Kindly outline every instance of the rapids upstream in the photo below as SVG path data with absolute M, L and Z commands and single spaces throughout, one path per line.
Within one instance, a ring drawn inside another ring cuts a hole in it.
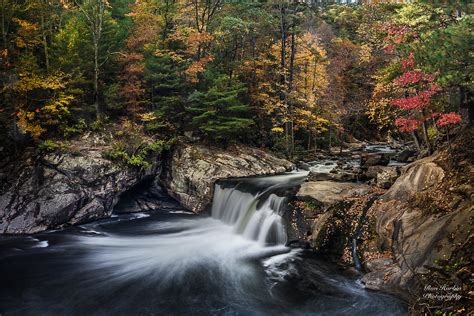
M 364 290 L 357 280 L 346 277 L 330 264 L 308 251 L 287 247 L 286 224 L 282 216 L 287 206 L 287 197 L 292 188 L 304 181 L 305 173 L 289 173 L 284 175 L 243 179 L 229 179 L 216 184 L 211 216 L 195 215 L 177 207 L 153 212 L 115 215 L 111 218 L 59 231 L 19 237 L 1 237 L 0 242 L 0 315 L 406 315 L 407 307 L 394 297 Z

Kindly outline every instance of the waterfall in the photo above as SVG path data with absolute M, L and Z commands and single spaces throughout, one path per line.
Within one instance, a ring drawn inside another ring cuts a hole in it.
M 212 217 L 232 226 L 235 233 L 243 235 L 246 239 L 255 240 L 264 245 L 269 244 L 275 244 L 284 245 L 287 241 L 287 236 L 283 218 L 282 219 L 287 203 L 287 198 L 278 195 L 274 193 L 275 190 L 289 184 L 288 181 L 266 182 L 264 186 L 260 185 L 260 191 L 254 194 L 247 192 L 250 188 L 246 187 L 246 191 L 239 189 L 247 183 L 241 181 L 229 187 L 229 182 L 220 184 L 216 182 L 215 187 L 211 213 Z M 286 176 L 285 180 L 296 178 L 293 176 Z

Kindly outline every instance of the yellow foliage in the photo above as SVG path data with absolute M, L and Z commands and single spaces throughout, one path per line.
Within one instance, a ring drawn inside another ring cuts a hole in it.
M 15 96 L 17 112 L 18 126 L 23 133 L 28 133 L 34 138 L 38 138 L 48 130 L 46 128 L 61 124 L 70 112 L 69 107 L 74 98 L 72 95 L 67 94 L 63 91 L 67 83 L 66 77 L 62 73 L 58 73 L 45 76 L 34 72 L 20 72 L 18 81 L 13 85 L 8 87 Z
M 17 122 L 19 129 L 24 133 L 28 133 L 34 138 L 38 138 L 45 130 L 38 122 L 34 120 L 35 116 L 35 112 L 28 112 L 23 110 L 19 110 L 17 114 L 18 121 Z
M 380 129 L 387 127 L 393 122 L 394 118 L 397 113 L 397 109 L 391 105 L 391 98 L 397 91 L 397 87 L 395 87 L 393 83 L 385 83 L 382 76 L 375 76 L 374 78 L 377 80 L 371 98 L 368 103 L 368 107 L 367 114 L 369 118 L 372 122 L 376 123 Z
M 372 49 L 369 45 L 365 44 L 360 47 L 359 56 L 359 63 L 362 64 L 366 64 L 371 62 L 372 58 Z
M 22 94 L 27 93 L 36 89 L 46 89 L 56 90 L 64 88 L 65 84 L 64 80 L 65 78 L 64 74 L 60 73 L 55 74 L 47 76 L 42 76 L 34 73 L 28 72 L 19 72 L 19 79 L 16 83 L 12 88 L 17 92 Z
M 283 133 L 284 131 L 284 129 L 280 127 L 273 127 L 271 130 L 272 132 L 277 133 Z
M 17 30 L 15 40 L 14 38 L 15 45 L 19 48 L 33 48 L 41 44 L 41 41 L 39 31 L 39 25 L 36 23 L 32 23 L 28 21 L 16 18 L 12 20 L 17 23 L 19 27 Z
M 157 119 L 156 114 L 152 112 L 148 112 L 140 115 L 140 120 L 143 122 L 149 122 Z

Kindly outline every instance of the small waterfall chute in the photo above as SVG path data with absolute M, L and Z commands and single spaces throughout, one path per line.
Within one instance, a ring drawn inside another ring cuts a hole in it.
M 287 240 L 287 235 L 283 217 L 287 203 L 287 198 L 274 193 L 283 188 L 295 185 L 294 180 L 301 181 L 304 179 L 304 175 L 288 174 L 265 178 L 258 178 L 255 182 L 260 186 L 253 195 L 251 189 L 244 190 L 242 181 L 223 182 L 215 184 L 214 196 L 211 213 L 212 217 L 232 226 L 235 233 L 240 234 L 248 239 L 255 240 L 262 244 L 286 244 Z

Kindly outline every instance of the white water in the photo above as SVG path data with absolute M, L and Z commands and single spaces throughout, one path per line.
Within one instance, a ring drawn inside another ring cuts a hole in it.
M 215 196 L 212 207 L 212 217 L 232 226 L 235 233 L 240 234 L 250 240 L 255 240 L 264 245 L 267 243 L 280 244 L 284 245 L 287 240 L 287 236 L 281 215 L 285 206 L 286 198 L 271 194 L 268 196 L 262 205 L 258 207 L 259 201 L 262 195 L 254 195 L 240 191 L 236 187 L 232 188 L 224 188 L 216 184 L 215 189 Z

